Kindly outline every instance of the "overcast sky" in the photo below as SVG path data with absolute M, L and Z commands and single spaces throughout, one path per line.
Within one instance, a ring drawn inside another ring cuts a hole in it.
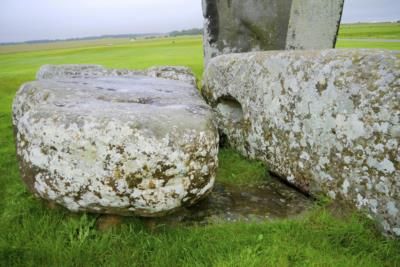
M 0 0 L 0 42 L 11 42 L 42 39 L 54 39 L 91 36 L 110 34 L 141 33 L 168 32 L 173 30 L 184 29 L 202 26 L 201 0 Z M 400 0 L 346 0 L 343 18 L 343 22 L 372 21 L 391 21 L 400 19 Z

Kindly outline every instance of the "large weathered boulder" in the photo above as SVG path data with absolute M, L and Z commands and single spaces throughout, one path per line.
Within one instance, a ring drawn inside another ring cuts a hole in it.
M 247 156 L 265 161 L 273 171 L 287 178 L 289 182 L 313 194 L 323 193 L 333 198 L 339 198 L 355 204 L 359 209 L 367 209 L 381 224 L 385 231 L 400 235 L 400 63 L 399 54 L 395 52 L 374 50 L 325 50 L 321 51 L 282 51 L 224 55 L 211 60 L 205 72 L 203 94 L 216 111 L 219 127 L 229 144 Z
M 25 84 L 17 93 L 13 106 L 13 121 L 15 129 L 17 153 L 19 157 L 22 178 L 32 192 L 43 198 L 60 204 L 72 211 L 82 211 L 126 215 L 153 216 L 162 216 L 184 206 L 193 204 L 207 194 L 213 187 L 217 165 L 218 141 L 217 129 L 213 122 L 213 113 L 201 97 L 193 84 L 194 78 L 185 69 L 168 67 L 139 72 L 123 70 L 108 70 L 100 66 L 66 65 L 68 66 L 46 66 L 39 71 L 38 76 L 39 80 Z M 149 73 L 154 76 L 167 76 L 175 80 L 142 76 Z
M 340 23 L 344 0 L 245 0 L 203 0 L 204 30 L 204 43 L 205 65 L 213 57 L 223 54 L 271 50 L 298 49 L 314 49 L 333 48 L 336 42 L 336 38 Z

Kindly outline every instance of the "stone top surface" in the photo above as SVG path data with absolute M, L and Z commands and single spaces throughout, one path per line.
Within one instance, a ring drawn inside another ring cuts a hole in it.
M 106 68 L 100 65 L 64 64 L 66 65 L 45 65 L 41 67 L 36 76 L 37 80 L 47 80 L 52 79 L 54 80 L 66 78 L 82 78 L 115 77 L 129 77 L 142 76 L 162 78 L 181 81 L 194 85 L 196 85 L 196 79 L 193 73 L 189 68 L 181 66 L 155 66 L 147 69 L 141 70 L 118 69 Z
M 139 128 L 144 125 L 156 134 L 161 134 L 170 128 L 201 130 L 210 125 L 199 123 L 199 120 L 209 120 L 211 116 L 211 111 L 200 96 L 197 90 L 189 79 L 179 80 L 143 76 L 144 72 L 136 71 L 123 72 L 123 69 L 113 75 L 113 70 L 107 70 L 100 66 L 91 65 L 87 66 L 68 65 L 64 67 L 58 67 L 57 71 L 54 71 L 54 66 L 47 66 L 39 71 L 38 76 L 39 80 L 25 84 L 19 94 L 24 96 L 24 91 L 31 91 L 19 100 L 24 102 L 16 105 L 21 108 L 14 113 L 15 119 L 27 110 L 35 108 L 37 113 L 53 116 L 58 113 L 63 114 L 62 118 L 69 122 L 73 116 L 77 123 L 87 121 L 88 117 L 98 120 L 109 120 L 132 121 L 132 125 Z

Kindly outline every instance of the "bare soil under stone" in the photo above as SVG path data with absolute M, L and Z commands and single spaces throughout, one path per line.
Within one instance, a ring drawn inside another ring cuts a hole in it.
M 292 218 L 302 214 L 313 206 L 313 200 L 295 189 L 288 186 L 275 178 L 270 178 L 263 182 L 251 185 L 240 186 L 223 184 L 217 182 L 211 194 L 194 206 L 187 208 L 168 216 L 160 218 L 142 218 L 143 222 L 150 228 L 156 227 L 161 225 L 178 226 L 204 225 L 227 222 L 260 222 L 269 221 L 275 219 Z M 107 229 L 116 225 L 116 217 L 107 215 L 99 217 L 97 224 L 98 229 Z M 121 223 L 123 218 L 120 218 Z

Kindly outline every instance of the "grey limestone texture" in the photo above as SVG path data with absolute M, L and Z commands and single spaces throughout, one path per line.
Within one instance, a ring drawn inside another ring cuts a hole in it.
M 140 76 L 144 76 L 162 78 L 181 81 L 194 85 L 197 83 L 195 76 L 189 68 L 180 66 L 157 66 L 142 70 L 112 69 L 106 68 L 100 65 L 78 65 L 71 64 L 67 65 L 45 65 L 40 68 L 36 76 L 37 80 L 59 79 L 66 78 L 78 78 L 85 79 L 83 78 L 116 77 L 124 77 L 126 78 Z
M 210 59 L 221 54 L 274 50 L 297 49 L 322 49 L 331 48 L 335 46 L 343 8 L 344 0 L 219 0 L 202 0 L 204 21 L 204 43 L 205 65 L 207 65 Z
M 214 185 L 215 175 L 218 164 L 218 135 L 211 110 L 202 99 L 194 85 L 196 79 L 186 68 L 160 67 L 142 71 L 135 71 L 108 69 L 94 65 L 63 65 L 61 66 L 45 66 L 38 72 L 37 80 L 23 85 L 16 95 L 13 105 L 13 122 L 15 131 L 17 154 L 19 158 L 22 178 L 32 192 L 42 198 L 59 204 L 73 211 L 152 217 L 166 215 L 184 206 L 190 206 L 208 194 Z
M 203 94 L 216 113 L 219 129 L 230 145 L 248 157 L 259 159 L 267 163 L 271 170 L 279 174 L 302 190 L 315 195 L 324 194 L 334 199 L 341 199 L 362 210 L 366 210 L 371 217 L 377 220 L 385 232 L 400 236 L 400 58 L 397 52 L 374 50 L 332 50 L 276 51 L 223 55 L 211 60 L 205 72 Z

